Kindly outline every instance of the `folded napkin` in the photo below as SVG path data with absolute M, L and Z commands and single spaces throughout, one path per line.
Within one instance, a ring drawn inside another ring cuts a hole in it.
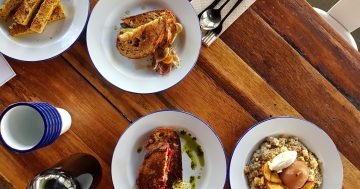
M 257 0 L 243 0 L 242 2 L 233 12 L 226 20 L 223 25 L 223 29 L 220 35 L 238 18 Z M 208 7 L 214 0 L 192 0 L 191 3 L 194 7 L 197 13 L 198 14 Z M 238 1 L 236 0 L 231 0 L 224 8 L 221 13 L 223 18 L 228 13 L 235 4 Z M 226 0 L 221 0 L 220 3 L 214 8 L 219 8 Z M 210 44 L 204 44 L 207 45 L 212 45 Z
M 2 55 L 1 53 L 0 56 L 0 87 L 16 75 L 15 73 L 6 60 Z

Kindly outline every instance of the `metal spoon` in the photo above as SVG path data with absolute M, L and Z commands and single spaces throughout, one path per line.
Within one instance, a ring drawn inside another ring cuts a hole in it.
M 216 9 L 209 9 L 204 12 L 201 16 L 200 21 L 200 25 L 203 30 L 212 30 L 219 26 L 222 17 L 221 16 L 221 10 L 232 0 L 227 0 L 220 8 Z

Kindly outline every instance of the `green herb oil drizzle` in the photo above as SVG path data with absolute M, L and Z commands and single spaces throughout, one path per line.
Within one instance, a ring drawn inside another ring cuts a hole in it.
M 197 141 L 196 137 L 192 137 L 191 134 L 186 132 L 186 131 L 183 130 L 179 132 L 179 137 L 185 141 L 184 147 L 183 145 L 182 151 L 186 153 L 191 160 L 191 167 L 194 171 L 197 167 L 199 162 L 201 167 L 204 167 L 205 165 L 204 153 L 202 148 L 197 142 Z M 196 154 L 197 158 L 195 156 Z

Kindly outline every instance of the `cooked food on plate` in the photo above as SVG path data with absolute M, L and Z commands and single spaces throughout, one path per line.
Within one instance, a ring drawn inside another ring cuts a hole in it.
M 170 128 L 158 128 L 151 134 L 145 146 L 147 153 L 141 166 L 138 173 L 137 182 L 139 189 L 171 189 L 174 184 L 182 180 L 182 171 L 181 146 L 180 139 L 176 132 Z
M 183 179 L 182 150 L 188 155 L 193 153 L 191 150 L 190 143 L 201 156 L 203 159 L 204 153 L 201 147 L 197 143 L 188 141 L 190 140 L 195 141 L 194 137 L 190 137 L 190 135 L 184 131 L 177 131 L 171 128 L 156 128 L 150 135 L 144 146 L 146 153 L 145 157 L 139 169 L 136 182 L 139 189 L 196 189 L 196 180 L 195 176 L 190 176 L 190 182 L 184 182 Z M 186 144 L 182 147 L 180 139 L 184 139 Z M 193 163 L 193 159 L 192 157 L 191 169 L 194 170 Z M 137 149 L 138 153 L 142 147 Z M 203 162 L 200 162 L 201 166 L 203 167 Z M 184 135 L 189 136 L 184 138 Z M 200 174 L 197 178 L 200 179 Z
M 122 28 L 118 34 L 116 46 L 119 52 L 124 56 L 133 59 L 138 59 L 152 56 L 153 60 L 153 69 L 157 72 L 162 75 L 169 73 L 173 68 L 177 68 L 179 66 L 180 62 L 175 50 L 172 46 L 177 36 L 183 29 L 182 25 L 178 23 L 174 14 L 168 10 L 156 10 L 134 16 L 123 18 L 121 24 Z
M 320 167 L 320 162 L 316 156 L 311 152 L 307 148 L 303 143 L 301 143 L 297 137 L 291 137 L 282 136 L 278 137 L 268 137 L 264 143 L 254 153 L 251 157 L 250 163 L 243 169 L 249 182 L 250 187 L 253 189 L 319 189 L 322 182 L 322 177 Z
M 33 19 L 30 28 L 31 30 L 36 32 L 38 33 L 42 33 L 56 6 L 59 4 L 60 0 L 44 0 L 39 9 L 37 13 Z
M 21 24 L 16 23 L 12 23 L 9 28 L 9 32 L 11 36 L 18 36 L 35 33 L 35 31 L 31 30 L 30 27 L 21 25 Z M 65 13 L 62 4 L 58 4 L 55 8 L 52 14 L 48 20 L 48 24 L 64 19 L 65 19 Z
M 0 10 L 0 21 L 3 21 L 7 19 L 12 11 L 20 5 L 20 3 L 24 0 L 5 0 L 5 2 L 1 5 Z
M 6 0 L 0 9 L 0 20 L 7 20 L 12 22 L 9 27 L 9 31 L 10 35 L 15 37 L 35 33 L 42 33 L 44 30 L 47 24 L 64 19 L 65 19 L 65 13 L 64 8 L 60 0 Z M 11 13 L 15 13 L 12 16 Z

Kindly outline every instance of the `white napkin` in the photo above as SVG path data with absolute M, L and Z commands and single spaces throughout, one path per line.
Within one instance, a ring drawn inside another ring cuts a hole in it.
M 226 20 L 223 25 L 223 29 L 220 35 L 238 18 L 257 0 L 244 0 L 241 3 Z M 201 12 L 211 4 L 214 0 L 192 0 L 191 3 L 194 7 L 198 15 Z M 222 11 L 222 17 L 226 17 L 225 16 L 235 4 L 238 1 L 236 0 L 231 0 L 224 8 Z M 220 3 L 214 8 L 219 8 L 226 0 L 221 0 Z M 209 45 L 211 44 L 206 44 Z
M 2 55 L 0 52 L 0 87 L 16 75 L 15 73 L 6 60 Z

